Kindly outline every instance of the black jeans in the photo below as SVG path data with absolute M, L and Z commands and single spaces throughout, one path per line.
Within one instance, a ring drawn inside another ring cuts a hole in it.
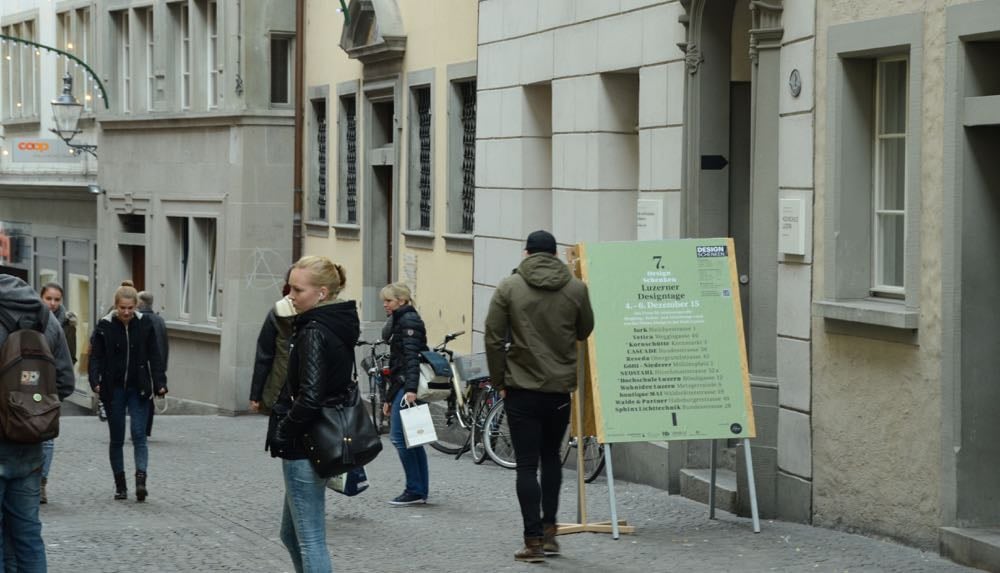
M 562 475 L 561 444 L 565 437 L 570 417 L 570 395 L 508 388 L 504 403 L 516 458 L 516 489 L 524 524 L 524 537 L 542 537 L 544 524 L 555 524 Z M 541 466 L 541 484 L 538 480 L 539 461 Z

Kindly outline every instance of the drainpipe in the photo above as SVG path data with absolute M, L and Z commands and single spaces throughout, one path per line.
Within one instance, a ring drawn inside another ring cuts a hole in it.
M 303 190 L 302 173 L 303 169 L 304 117 L 304 76 L 305 19 L 304 14 L 306 0 L 296 0 L 295 77 L 294 135 L 293 176 L 293 232 L 292 255 L 293 262 L 298 260 L 302 256 L 303 240 L 302 228 L 303 224 Z

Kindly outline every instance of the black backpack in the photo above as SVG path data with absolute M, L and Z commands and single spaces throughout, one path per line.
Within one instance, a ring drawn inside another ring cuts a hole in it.
M 60 407 L 55 360 L 44 334 L 50 312 L 44 306 L 36 320 L 28 317 L 17 320 L 0 307 L 0 322 L 9 334 L 0 347 L 0 439 L 9 442 L 30 444 L 43 442 L 58 437 Z

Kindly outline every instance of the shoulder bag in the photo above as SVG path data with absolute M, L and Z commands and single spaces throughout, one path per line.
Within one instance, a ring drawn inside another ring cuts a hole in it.
M 420 352 L 420 374 L 417 395 L 418 400 L 429 402 L 443 400 L 448 398 L 452 389 L 452 371 L 448 359 L 437 352 L 430 350 Z
M 373 460 L 383 448 L 374 423 L 363 406 L 356 383 L 350 391 L 350 396 L 343 404 L 323 407 L 319 416 L 308 431 L 303 434 L 303 441 L 312 466 L 318 475 L 324 478 L 329 478 L 363 466 Z

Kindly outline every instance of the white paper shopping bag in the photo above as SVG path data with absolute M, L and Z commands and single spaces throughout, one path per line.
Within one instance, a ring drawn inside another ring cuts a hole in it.
M 401 408 L 400 415 L 406 448 L 412 448 L 438 440 L 436 434 L 428 404 L 421 404 Z

